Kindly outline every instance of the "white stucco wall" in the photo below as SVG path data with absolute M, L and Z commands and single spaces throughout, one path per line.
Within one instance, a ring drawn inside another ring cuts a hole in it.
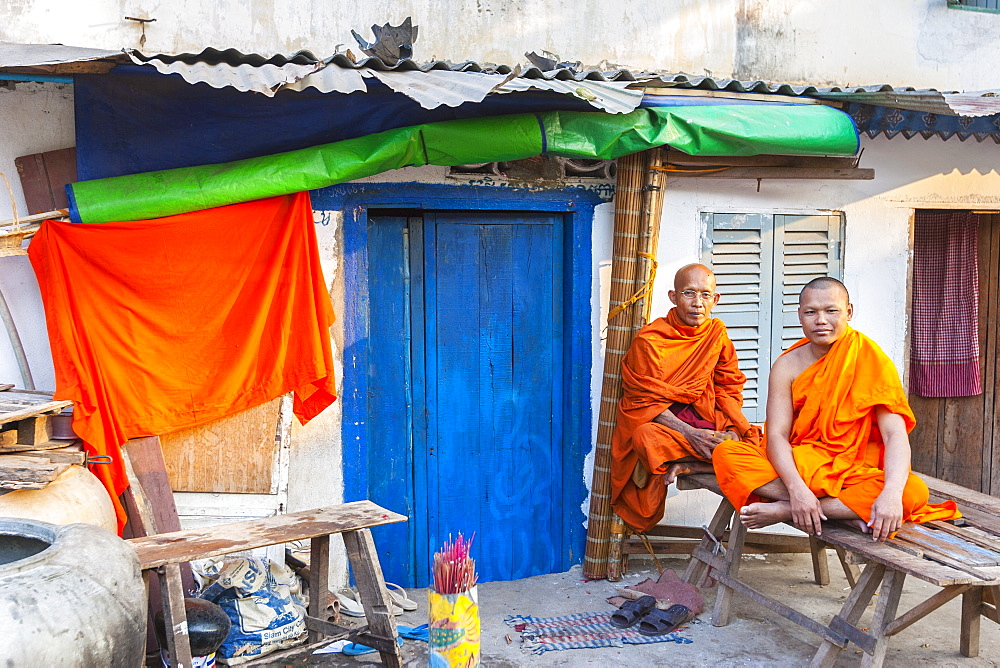
M 75 146 L 73 118 L 73 92 L 72 85 L 20 83 L 13 90 L 0 86 L 0 170 L 9 180 L 20 216 L 26 215 L 27 210 L 14 160 L 20 156 Z M 0 288 L 11 312 L 25 352 L 36 389 L 55 390 L 55 383 L 47 333 L 37 283 L 26 256 L 0 257 Z M 0 382 L 23 384 L 9 338 L 5 330 L 0 332 Z M 6 187 L 0 182 L 0 221 L 12 220 L 13 212 Z
M 997 86 L 991 67 L 1000 35 L 1000 15 L 949 9 L 944 0 L 841 0 L 837 2 L 818 0 L 550 0 L 372 0 L 362 3 L 331 2 L 307 3 L 296 0 L 12 0 L 0 8 L 0 41 L 58 43 L 114 49 L 140 46 L 141 27 L 124 16 L 157 19 L 146 26 L 144 52 L 197 52 L 208 46 L 269 54 L 309 49 L 322 57 L 347 47 L 360 54 L 350 29 L 371 40 L 369 26 L 411 18 L 420 27 L 414 59 L 473 60 L 506 64 L 525 63 L 524 52 L 547 50 L 588 65 L 615 64 L 634 68 L 776 81 L 854 84 L 879 83 L 974 90 Z

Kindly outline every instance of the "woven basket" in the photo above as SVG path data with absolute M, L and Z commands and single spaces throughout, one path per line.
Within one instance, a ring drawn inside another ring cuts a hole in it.
M 17 212 L 17 206 L 11 186 L 6 176 L 0 171 L 0 177 L 6 186 L 6 189 L 10 198 L 13 217 L 13 226 L 0 231 L 0 257 L 9 256 L 22 255 L 26 254 L 26 250 L 22 248 L 24 238 L 28 235 L 28 231 L 21 228 Z

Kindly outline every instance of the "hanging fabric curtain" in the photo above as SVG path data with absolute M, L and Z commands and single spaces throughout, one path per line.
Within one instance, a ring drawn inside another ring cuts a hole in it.
M 303 424 L 336 400 L 329 329 L 335 319 L 321 270 L 309 195 L 302 193 L 154 220 L 97 225 L 45 221 L 29 247 L 29 256 L 38 278 L 46 316 L 56 376 L 55 398 L 74 401 L 74 430 L 84 440 L 89 455 L 110 455 L 112 465 L 92 467 L 115 501 L 128 485 L 118 449 L 129 438 L 162 434 L 191 427 L 234 414 L 294 391 L 294 412 Z M 119 523 L 124 524 L 124 513 L 118 505 Z
M 982 393 L 979 344 L 978 215 L 965 211 L 917 211 L 915 215 L 913 270 L 913 289 L 909 383 L 911 393 L 925 397 L 953 397 L 974 396 Z
M 403 167 L 428 164 L 445 166 L 520 159 L 545 154 L 565 157 L 611 159 L 665 144 L 693 155 L 742 156 L 762 154 L 855 155 L 859 140 L 852 119 L 838 110 L 823 105 L 790 105 L 774 104 L 643 108 L 624 115 L 562 111 L 447 121 L 401 128 L 305 149 L 222 164 L 173 169 L 76 183 L 68 186 L 73 221 L 93 223 L 154 218 L 329 186 Z

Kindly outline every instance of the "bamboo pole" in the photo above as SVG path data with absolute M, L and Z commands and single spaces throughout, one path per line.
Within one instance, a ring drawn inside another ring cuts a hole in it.
M 617 405 L 621 395 L 621 361 L 636 331 L 644 325 L 648 315 L 652 279 L 655 269 L 654 254 L 658 238 L 665 174 L 651 168 L 663 164 L 659 148 L 622 157 L 618 161 L 611 279 L 610 312 L 605 350 L 604 375 L 591 489 L 591 498 L 586 549 L 583 570 L 586 577 L 603 578 L 607 576 L 610 537 L 613 514 L 610 505 L 610 483 L 611 439 L 615 428 Z

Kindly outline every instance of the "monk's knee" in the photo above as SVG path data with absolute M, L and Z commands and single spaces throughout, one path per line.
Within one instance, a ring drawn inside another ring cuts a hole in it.
M 759 457 L 762 453 L 761 448 L 750 443 L 742 441 L 730 441 L 722 441 L 713 451 L 713 461 L 717 461 L 721 459 L 728 459 L 749 457 L 754 458 Z
M 929 490 L 925 482 L 917 476 L 910 472 L 903 492 L 902 503 L 904 510 L 904 514 L 908 515 L 921 508 L 929 502 Z

